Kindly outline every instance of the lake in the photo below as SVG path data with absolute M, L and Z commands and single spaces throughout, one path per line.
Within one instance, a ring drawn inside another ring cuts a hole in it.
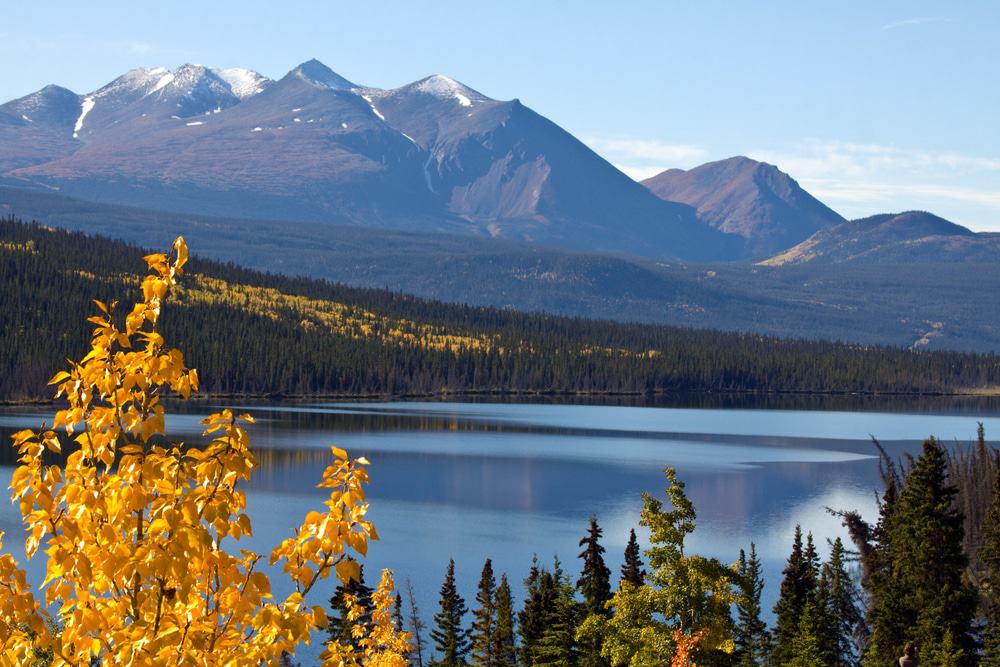
M 460 588 L 471 608 L 484 558 L 492 558 L 497 576 L 505 571 L 518 595 L 534 554 L 545 564 L 557 555 L 576 579 L 579 543 L 591 514 L 596 514 L 604 532 L 607 562 L 616 580 L 630 528 L 637 528 L 642 491 L 663 495 L 663 466 L 675 466 L 698 512 L 698 527 L 687 550 L 734 562 L 740 549 L 756 542 L 766 576 L 764 608 L 773 606 L 796 524 L 812 531 L 825 557 L 827 540 L 845 533 L 825 508 L 858 509 L 873 518 L 879 469 L 870 437 L 876 436 L 894 457 L 919 451 L 921 439 L 933 434 L 946 442 L 973 440 L 979 420 L 985 424 L 987 437 L 1000 432 L 1000 407 L 992 400 L 925 400 L 680 398 L 639 405 L 459 402 L 278 402 L 239 404 L 259 419 L 249 431 L 261 465 L 247 495 L 256 533 L 249 544 L 262 551 L 281 540 L 309 509 L 319 509 L 325 494 L 314 487 L 334 445 L 371 459 L 370 514 L 382 538 L 371 548 L 365 569 L 371 582 L 382 567 L 393 567 L 399 583 L 410 577 L 426 620 L 433 615 L 448 558 L 455 558 Z M 190 441 L 198 436 L 200 417 L 219 406 L 191 403 L 167 420 L 168 433 Z M 51 408 L 4 408 L 0 413 L 1 435 L 51 419 Z M 0 505 L 0 529 L 6 532 L 5 546 L 22 559 L 20 518 L 12 505 Z M 318 590 L 313 602 L 326 602 L 333 584 Z M 12 469 L 9 463 L 0 470 L 4 484 L 9 483 Z M 37 580 L 37 565 L 28 571 Z

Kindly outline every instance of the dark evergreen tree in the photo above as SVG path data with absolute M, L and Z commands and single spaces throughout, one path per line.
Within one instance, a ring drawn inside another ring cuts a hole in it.
M 901 649 L 900 643 L 908 637 L 908 629 L 912 624 L 912 612 L 894 572 L 892 541 L 893 527 L 903 481 L 895 463 L 876 439 L 874 444 L 880 454 L 880 473 L 884 488 L 879 503 L 879 517 L 874 527 L 865 521 L 857 511 L 839 512 L 856 548 L 861 569 L 861 584 L 866 596 L 865 613 L 855 629 L 862 656 L 862 664 L 870 667 L 894 663 Z
M 496 589 L 495 600 L 496 618 L 493 636 L 493 647 L 492 652 L 495 667 L 517 667 L 517 660 L 515 640 L 513 604 L 511 590 L 506 575 L 504 573 Z
M 553 576 L 546 568 L 540 567 L 535 556 L 528 576 L 524 582 L 526 591 L 522 610 L 518 613 L 517 626 L 521 641 L 518 650 L 520 664 L 524 667 L 532 667 L 535 663 L 540 641 L 546 629 L 546 623 L 550 619 L 555 601 L 555 585 Z
M 981 588 L 982 602 L 986 623 L 983 633 L 983 655 L 982 666 L 987 667 L 1000 667 L 1000 453 L 995 453 L 996 460 L 992 499 L 985 517 L 982 529 L 982 543 L 978 553 L 984 569 Z
M 815 575 L 812 561 L 815 557 L 815 550 L 803 551 L 801 526 L 796 526 L 793 542 L 793 548 L 783 572 L 783 578 L 780 588 L 779 597 L 774 608 L 776 620 L 773 634 L 774 640 L 772 659 L 775 664 L 782 665 L 791 661 L 794 656 L 793 642 L 799 631 L 799 627 L 806 606 L 812 596 L 815 585 Z
M 349 606 L 348 601 L 349 597 L 353 597 L 363 610 L 363 615 L 355 622 L 367 627 L 371 625 L 372 602 L 371 597 L 373 591 L 364 583 L 364 565 L 359 567 L 359 576 L 357 580 L 352 579 L 346 584 L 338 584 L 333 595 L 328 603 L 332 612 L 329 616 L 327 630 L 330 641 L 337 641 L 344 645 L 349 645 L 359 649 L 358 640 L 352 636 L 352 624 L 348 619 Z
M 406 632 L 406 624 L 404 620 L 402 608 L 402 595 L 397 591 L 395 598 L 393 612 L 393 623 L 396 629 L 402 632 Z M 410 650 L 403 655 L 409 665 L 413 660 L 413 643 L 411 639 L 410 646 Z
M 762 619 L 761 595 L 764 587 L 760 563 L 756 553 L 755 544 L 751 543 L 749 560 L 741 548 L 737 566 L 740 577 L 741 596 L 736 606 L 737 621 L 735 639 L 736 648 L 733 656 L 736 667 L 756 667 L 767 663 L 770 653 L 770 636 L 766 624 Z
M 473 619 L 470 637 L 471 642 L 470 663 L 480 667 L 491 667 L 495 664 L 494 649 L 494 638 L 496 618 L 495 581 L 491 560 L 487 558 L 483 568 L 476 598 L 477 606 L 473 612 Z
M 611 597 L 610 571 L 603 558 L 604 548 L 600 543 L 602 532 L 597 522 L 596 516 L 591 515 L 589 522 L 588 534 L 580 540 L 579 545 L 585 547 L 578 557 L 584 561 L 580 577 L 577 582 L 577 589 L 583 596 L 582 617 L 592 614 L 604 616 L 610 615 L 610 610 L 605 608 L 605 604 Z M 577 645 L 578 663 L 581 667 L 606 667 L 610 664 L 601 654 L 601 645 L 597 637 L 589 637 Z
M 839 536 L 832 544 L 829 562 L 824 565 L 824 572 L 829 585 L 829 607 L 833 653 L 832 667 L 857 667 L 859 663 L 859 651 L 856 643 L 857 631 L 862 615 L 858 600 L 858 592 L 854 581 L 847 569 L 846 550 Z
M 820 576 L 808 597 L 798 622 L 795 635 L 792 637 L 785 661 L 776 664 L 792 667 L 825 667 L 834 665 L 834 653 L 831 635 L 832 620 L 829 611 L 829 586 L 825 576 Z
M 434 617 L 435 625 L 430 634 L 435 643 L 437 652 L 430 664 L 436 667 L 463 667 L 467 664 L 466 657 L 470 648 L 467 629 L 463 628 L 463 617 L 468 611 L 464 600 L 457 590 L 455 579 L 455 561 L 450 558 L 445 579 L 440 592 L 439 611 Z
M 554 563 L 551 578 L 553 588 L 551 601 L 544 613 L 544 628 L 533 653 L 533 666 L 538 667 L 575 667 L 577 663 L 576 632 L 580 618 L 580 606 L 574 597 L 574 588 L 569 577 L 564 573 L 557 557 Z
M 610 571 L 603 558 L 604 548 L 600 543 L 602 531 L 597 522 L 596 516 L 592 515 L 589 520 L 588 534 L 580 540 L 579 545 L 585 548 L 579 555 L 583 562 L 581 574 L 576 584 L 578 590 L 583 598 L 584 612 L 588 614 L 598 614 L 607 615 L 608 611 L 605 607 L 605 603 L 611 598 Z
M 643 563 L 640 556 L 640 548 L 638 544 L 634 529 L 631 529 L 628 543 L 627 543 L 624 555 L 624 563 L 621 570 L 621 582 L 627 582 L 638 587 L 644 583 L 646 572 L 643 568 Z
M 956 488 L 947 483 L 947 458 L 944 450 L 935 438 L 924 441 L 922 453 L 907 470 L 891 529 L 893 571 L 900 586 L 913 623 L 907 629 L 915 643 L 924 649 L 942 646 L 948 633 L 956 651 L 962 654 L 960 665 L 975 665 L 975 638 L 973 634 L 973 621 L 977 605 L 977 594 L 963 579 L 968 561 L 962 547 L 964 535 L 963 516 L 955 507 Z

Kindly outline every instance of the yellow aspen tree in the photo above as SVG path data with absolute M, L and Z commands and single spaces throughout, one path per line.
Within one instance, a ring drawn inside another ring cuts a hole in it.
M 166 438 L 163 398 L 172 393 L 187 398 L 198 389 L 198 372 L 187 367 L 180 350 L 168 348 L 157 327 L 164 301 L 182 273 L 189 254 L 182 238 L 176 239 L 171 253 L 146 256 L 149 273 L 141 282 L 142 299 L 122 317 L 114 303 L 97 305 L 90 352 L 50 381 L 69 406 L 56 412 L 51 429 L 21 431 L 12 436 L 20 458 L 10 486 L 26 527 L 26 558 L 45 558 L 45 579 L 36 597 L 11 554 L 0 554 L 0 665 L 27 665 L 40 650 L 50 653 L 54 665 L 177 666 L 253 666 L 278 664 L 328 623 L 323 607 L 306 604 L 309 591 L 332 574 L 343 583 L 359 575 L 357 556 L 363 557 L 378 533 L 366 517 L 367 462 L 333 446 L 331 463 L 317 485 L 329 493 L 324 510 L 308 512 L 300 526 L 266 556 L 240 547 L 240 539 L 253 533 L 243 488 L 256 464 L 246 427 L 254 418 L 224 410 L 203 419 L 205 441 L 197 444 L 173 443 Z M 359 651 L 331 644 L 323 654 L 323 664 L 404 667 L 408 636 L 392 624 L 393 576 L 385 570 L 376 595 L 372 626 L 364 629 Z M 288 577 L 292 592 L 280 599 L 273 596 L 265 566 Z M 46 464 L 46 450 L 63 457 L 64 464 Z

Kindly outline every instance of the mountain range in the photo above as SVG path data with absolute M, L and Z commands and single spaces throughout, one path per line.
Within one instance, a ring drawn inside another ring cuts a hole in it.
M 1000 331 L 982 315 L 995 300 L 989 280 L 963 290 L 958 283 L 978 266 L 1000 264 L 1000 236 L 974 232 L 928 213 L 914 211 L 847 222 L 777 167 L 740 156 L 685 170 L 671 169 L 638 184 L 557 125 L 516 100 L 498 101 L 444 75 L 431 76 L 398 88 L 380 89 L 354 83 L 313 59 L 274 81 L 249 69 L 196 66 L 134 69 L 95 91 L 81 94 L 53 85 L 0 106 L 0 211 L 53 225 L 102 233 L 149 246 L 183 232 L 202 254 L 271 271 L 395 289 L 445 300 L 558 313 L 758 331 L 774 334 L 982 350 L 1000 350 Z M 948 263 L 948 280 L 927 280 L 923 267 Z
M 446 76 L 433 76 L 389 91 L 354 84 L 313 59 L 273 82 L 249 70 L 222 70 L 196 65 L 132 70 L 94 92 L 81 95 L 53 86 L 0 106 L 0 174 L 8 185 L 50 188 L 85 199 L 183 212 L 308 222 L 334 222 L 412 231 L 461 233 L 660 258 L 723 259 L 739 254 L 739 241 L 700 222 L 691 206 L 662 200 L 626 176 L 564 130 L 517 101 L 496 101 Z

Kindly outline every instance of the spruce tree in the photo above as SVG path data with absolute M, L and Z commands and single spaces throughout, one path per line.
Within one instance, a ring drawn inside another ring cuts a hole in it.
M 807 667 L 832 666 L 833 652 L 829 634 L 830 620 L 828 609 L 828 587 L 824 576 L 809 596 L 801 614 L 796 631 L 789 644 L 785 661 L 776 664 L 792 667 Z
M 537 645 L 545 629 L 545 622 L 554 600 L 554 586 L 552 576 L 545 568 L 539 566 L 537 557 L 533 557 L 532 564 L 528 577 L 524 581 L 526 591 L 522 610 L 518 614 L 517 628 L 521 640 L 519 648 L 519 662 L 525 667 L 533 665 Z
M 464 629 L 462 618 L 468 611 L 464 600 L 458 592 L 455 581 L 455 561 L 450 558 L 445 579 L 440 592 L 439 611 L 434 617 L 435 625 L 430 634 L 435 643 L 437 654 L 430 664 L 436 667 L 464 667 L 467 663 L 465 657 L 469 650 L 468 630 Z
M 495 581 L 491 560 L 487 558 L 483 568 L 476 598 L 477 606 L 473 612 L 473 619 L 470 637 L 471 643 L 470 664 L 482 667 L 493 667 L 495 660 L 493 652 L 494 648 L 494 636 L 496 620 Z
M 360 565 L 358 578 L 349 580 L 346 584 L 338 584 L 329 602 L 331 613 L 328 618 L 327 632 L 329 641 L 334 641 L 360 649 L 359 640 L 352 635 L 352 624 L 348 619 L 348 598 L 352 597 L 364 612 L 358 622 L 365 627 L 369 627 L 371 623 L 372 602 L 371 597 L 373 590 L 364 584 L 364 566 Z
M 826 578 L 829 583 L 829 603 L 831 619 L 832 644 L 834 657 L 831 667 L 855 667 L 859 664 L 855 641 L 856 630 L 861 618 L 862 613 L 858 605 L 858 593 L 855 583 L 847 569 L 845 548 L 839 536 L 833 543 L 829 561 L 824 567 Z
M 953 655 L 962 655 L 958 664 L 972 666 L 975 662 L 975 639 L 972 631 L 977 602 L 976 592 L 963 580 L 968 561 L 962 547 L 964 538 L 963 515 L 955 506 L 956 488 L 947 483 L 947 460 L 945 451 L 935 438 L 924 441 L 922 453 L 906 473 L 892 528 L 892 543 L 893 569 L 913 618 L 912 626 L 908 630 L 917 645 L 924 648 L 941 646 L 947 637 L 954 648 Z
M 609 616 L 611 612 L 604 606 L 611 597 L 610 571 L 603 559 L 604 548 L 599 541 L 603 533 L 597 523 L 596 517 L 592 515 L 589 521 L 588 535 L 580 540 L 579 545 L 585 547 L 578 557 L 584 560 L 581 575 L 577 583 L 577 588 L 583 598 L 581 613 L 582 617 L 590 615 Z M 582 667 L 607 667 L 609 663 L 601 654 L 601 644 L 598 637 L 587 637 L 580 641 L 578 647 L 578 664 Z
M 396 629 L 401 632 L 406 632 L 406 626 L 403 615 L 402 608 L 402 596 L 398 591 L 395 596 L 393 611 L 393 623 Z M 409 650 L 402 656 L 409 665 L 414 659 L 413 652 L 413 641 L 409 642 Z
M 761 572 L 761 566 L 756 553 L 755 544 L 751 543 L 750 558 L 746 558 L 745 553 L 741 548 L 737 567 L 740 578 L 739 585 L 742 593 L 736 605 L 737 621 L 735 636 L 736 647 L 733 656 L 737 667 L 756 667 L 767 662 L 770 651 L 770 638 L 766 624 L 761 618 L 761 596 L 764 584 Z
M 813 592 L 815 577 L 812 571 L 812 561 L 815 557 L 815 550 L 811 548 L 811 553 L 803 550 L 801 526 L 796 526 L 791 554 L 783 571 L 783 579 L 780 587 L 779 598 L 774 607 L 775 621 L 772 659 L 775 664 L 782 665 L 791 661 L 794 656 L 793 642 L 799 631 L 799 627 L 803 614 Z
M 553 566 L 551 578 L 553 588 L 551 602 L 546 608 L 543 617 L 544 629 L 535 647 L 532 664 L 536 667 L 575 667 L 577 663 L 576 632 L 580 617 L 580 607 L 574 597 L 574 589 L 570 579 L 563 571 L 557 557 Z
M 640 555 L 640 548 L 638 544 L 634 529 L 631 529 L 629 540 L 626 547 L 624 555 L 624 563 L 621 569 L 621 582 L 627 582 L 635 586 L 640 586 L 644 583 L 646 572 L 643 568 L 643 564 Z
M 802 573 L 803 588 L 805 592 L 805 602 L 795 635 L 792 640 L 792 657 L 789 664 L 793 667 L 807 667 L 813 665 L 833 666 L 835 653 L 833 634 L 833 622 L 830 610 L 830 587 L 825 572 L 821 572 L 821 566 L 811 531 L 807 535 L 805 548 L 802 553 L 803 566 Z
M 605 603 L 611 598 L 610 571 L 606 565 L 603 556 L 605 549 L 600 543 L 602 531 L 597 522 L 596 516 L 592 515 L 589 520 L 588 534 L 578 542 L 585 549 L 577 556 L 583 560 L 581 575 L 576 584 L 578 590 L 583 597 L 584 613 L 589 614 L 599 614 L 606 615 Z
M 506 574 L 502 574 L 499 584 L 496 589 L 495 600 L 496 613 L 494 630 L 492 638 L 493 644 L 492 653 L 495 667 L 517 667 L 517 659 L 515 641 L 513 604 L 511 591 Z
M 1000 667 L 1000 453 L 995 453 L 996 460 L 992 499 L 985 517 L 982 530 L 982 544 L 978 553 L 984 569 L 981 586 L 982 602 L 986 624 L 983 633 L 983 657 L 982 666 L 987 667 Z
M 880 471 L 884 487 L 879 503 L 879 519 L 872 529 L 855 514 L 848 514 L 845 522 L 859 551 L 862 568 L 862 585 L 868 597 L 868 604 L 861 627 L 865 632 L 865 647 L 862 664 L 871 667 L 894 663 L 898 658 L 902 643 L 909 639 L 908 629 L 913 623 L 913 611 L 895 573 L 893 539 L 894 527 L 903 481 L 894 463 L 876 440 L 875 444 L 880 453 Z

